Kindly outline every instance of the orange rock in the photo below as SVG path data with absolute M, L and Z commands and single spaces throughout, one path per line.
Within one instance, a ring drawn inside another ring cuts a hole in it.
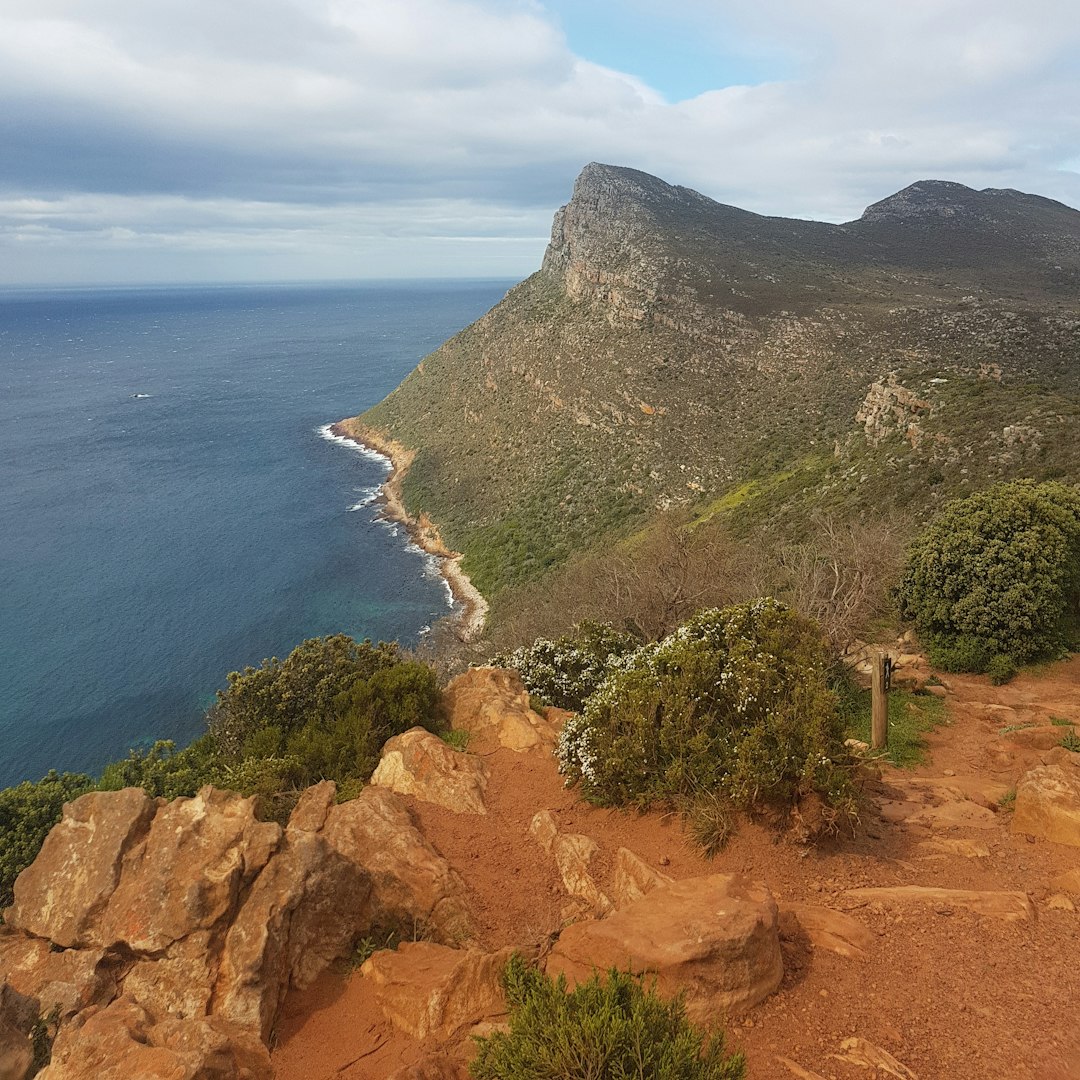
M 477 756 L 456 751 L 441 739 L 419 726 L 389 740 L 384 746 L 379 764 L 369 782 L 400 794 L 412 795 L 421 800 L 442 806 L 456 813 L 486 814 L 484 798 L 490 771 L 486 763 Z
M 530 831 L 547 853 L 553 856 L 568 894 L 583 901 L 598 915 L 603 915 L 612 909 L 612 903 L 596 883 L 590 871 L 590 864 L 597 851 L 596 843 L 585 835 L 560 832 L 550 811 L 544 809 L 535 815 L 530 825 Z
M 521 752 L 536 748 L 551 748 L 558 734 L 555 725 L 530 707 L 528 694 L 517 672 L 500 668 L 480 667 L 470 669 L 450 682 L 443 694 L 443 704 L 451 727 L 478 736 L 493 738 L 500 746 Z
M 766 886 L 740 875 L 718 874 L 659 885 L 641 899 L 602 920 L 576 923 L 563 930 L 548 959 L 546 969 L 551 976 L 565 975 L 572 985 L 589 978 L 595 969 L 606 971 L 612 967 L 655 976 L 659 991 L 669 996 L 685 990 L 688 1015 L 696 1022 L 715 1020 L 725 1013 L 747 1010 L 776 990 L 782 980 L 783 968 L 779 942 L 777 906 Z
M 1035 767 L 1024 775 L 1017 785 L 1013 817 L 1011 827 L 1013 832 L 1039 837 L 1058 844 L 1080 847 L 1080 770 L 1071 770 L 1058 764 Z
M 624 907 L 640 899 L 659 885 L 670 883 L 673 879 L 669 876 L 655 869 L 627 848 L 620 848 L 616 855 L 615 879 L 614 888 L 616 907 Z
M 850 958 L 863 959 L 873 944 L 874 936 L 861 922 L 846 913 L 823 906 L 796 903 L 786 905 L 780 912 L 781 933 L 786 938 L 796 936 L 792 932 L 796 927 L 806 935 L 814 946 Z
M 1035 910 L 1027 893 L 1012 891 L 981 891 L 905 885 L 897 886 L 858 888 L 846 891 L 844 895 L 852 899 L 870 902 L 902 904 L 911 903 L 931 904 L 943 912 L 951 908 L 963 908 L 981 915 L 1011 921 L 1024 921 L 1034 919 Z

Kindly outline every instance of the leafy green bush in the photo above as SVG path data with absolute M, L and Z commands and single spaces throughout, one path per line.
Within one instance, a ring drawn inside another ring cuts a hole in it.
M 0 909 L 9 906 L 13 899 L 12 889 L 16 878 L 36 857 L 49 831 L 61 818 L 63 804 L 93 789 L 94 783 L 87 775 L 51 771 L 37 783 L 27 782 L 0 791 Z
M 851 811 L 853 804 L 843 742 L 845 729 L 830 682 L 833 666 L 817 625 L 769 598 L 725 609 L 702 612 L 657 644 L 644 646 L 622 661 L 587 703 L 584 712 L 566 722 L 557 747 L 560 768 L 570 783 L 579 782 L 585 798 L 602 805 L 646 805 L 654 801 L 714 795 L 744 809 L 766 804 L 791 805 L 813 790 L 823 793 L 831 805 Z
M 911 546 L 906 569 L 896 593 L 902 616 L 913 620 L 929 644 L 931 659 L 950 669 L 985 671 L 996 656 L 1004 656 L 1020 663 L 1057 653 L 1072 642 L 1080 613 L 1080 490 L 1055 482 L 1037 483 L 1027 479 L 1004 483 L 947 504 Z
M 632 634 L 615 630 L 610 624 L 586 621 L 577 626 L 577 633 L 552 640 L 540 638 L 530 646 L 519 648 L 510 653 L 497 655 L 490 660 L 493 665 L 517 670 L 530 694 L 557 708 L 579 711 L 607 676 L 613 663 L 637 649 L 641 641 Z
M 990 660 L 986 667 L 986 672 L 989 676 L 993 685 L 1003 685 L 1011 681 L 1018 672 L 1017 666 L 1011 657 L 1002 654 L 998 654 Z
M 602 979 L 598 973 L 567 994 L 564 977 L 555 982 L 514 955 L 504 973 L 503 980 L 510 1011 L 510 1031 L 477 1040 L 478 1053 L 470 1069 L 476 1080 L 707 1080 L 743 1080 L 746 1065 L 741 1054 L 725 1055 L 723 1034 L 707 1036 L 688 1022 L 681 998 L 666 1002 L 634 976 L 613 969 Z

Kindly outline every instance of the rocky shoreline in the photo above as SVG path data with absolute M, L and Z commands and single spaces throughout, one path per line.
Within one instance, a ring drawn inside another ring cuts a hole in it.
M 383 517 L 404 527 L 413 543 L 439 561 L 440 569 L 456 602 L 462 606 L 460 614 L 450 617 L 458 626 L 458 637 L 467 644 L 478 640 L 484 629 L 488 612 L 488 603 L 461 568 L 462 555 L 449 549 L 442 539 L 437 525 L 424 514 L 414 517 L 406 511 L 402 494 L 402 483 L 416 453 L 383 434 L 362 424 L 355 418 L 348 418 L 332 425 L 330 430 L 334 435 L 354 442 L 389 459 L 393 470 L 382 486 L 379 500 Z

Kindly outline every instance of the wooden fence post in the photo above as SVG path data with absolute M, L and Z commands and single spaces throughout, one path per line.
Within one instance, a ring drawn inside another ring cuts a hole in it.
M 892 659 L 884 650 L 875 650 L 872 683 L 872 717 L 871 748 L 877 750 L 887 749 L 888 741 L 888 693 L 890 688 Z

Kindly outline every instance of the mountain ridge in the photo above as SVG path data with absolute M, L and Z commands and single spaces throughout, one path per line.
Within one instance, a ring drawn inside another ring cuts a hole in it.
M 878 513 L 883 485 L 891 503 L 918 518 L 945 496 L 1016 474 L 1080 476 L 1074 432 L 1080 406 L 1080 212 L 1037 196 L 923 180 L 870 206 L 861 218 L 841 225 L 756 215 L 632 169 L 593 163 L 581 172 L 569 202 L 556 213 L 543 265 L 490 312 L 424 359 L 400 387 L 359 420 L 417 452 L 402 488 L 408 510 L 438 520 L 448 545 L 465 553 L 464 568 L 488 595 L 544 573 L 588 545 L 632 530 L 656 510 L 675 506 L 697 515 L 735 493 L 734 525 L 795 531 L 810 512 Z M 737 494 L 754 481 L 754 498 Z

